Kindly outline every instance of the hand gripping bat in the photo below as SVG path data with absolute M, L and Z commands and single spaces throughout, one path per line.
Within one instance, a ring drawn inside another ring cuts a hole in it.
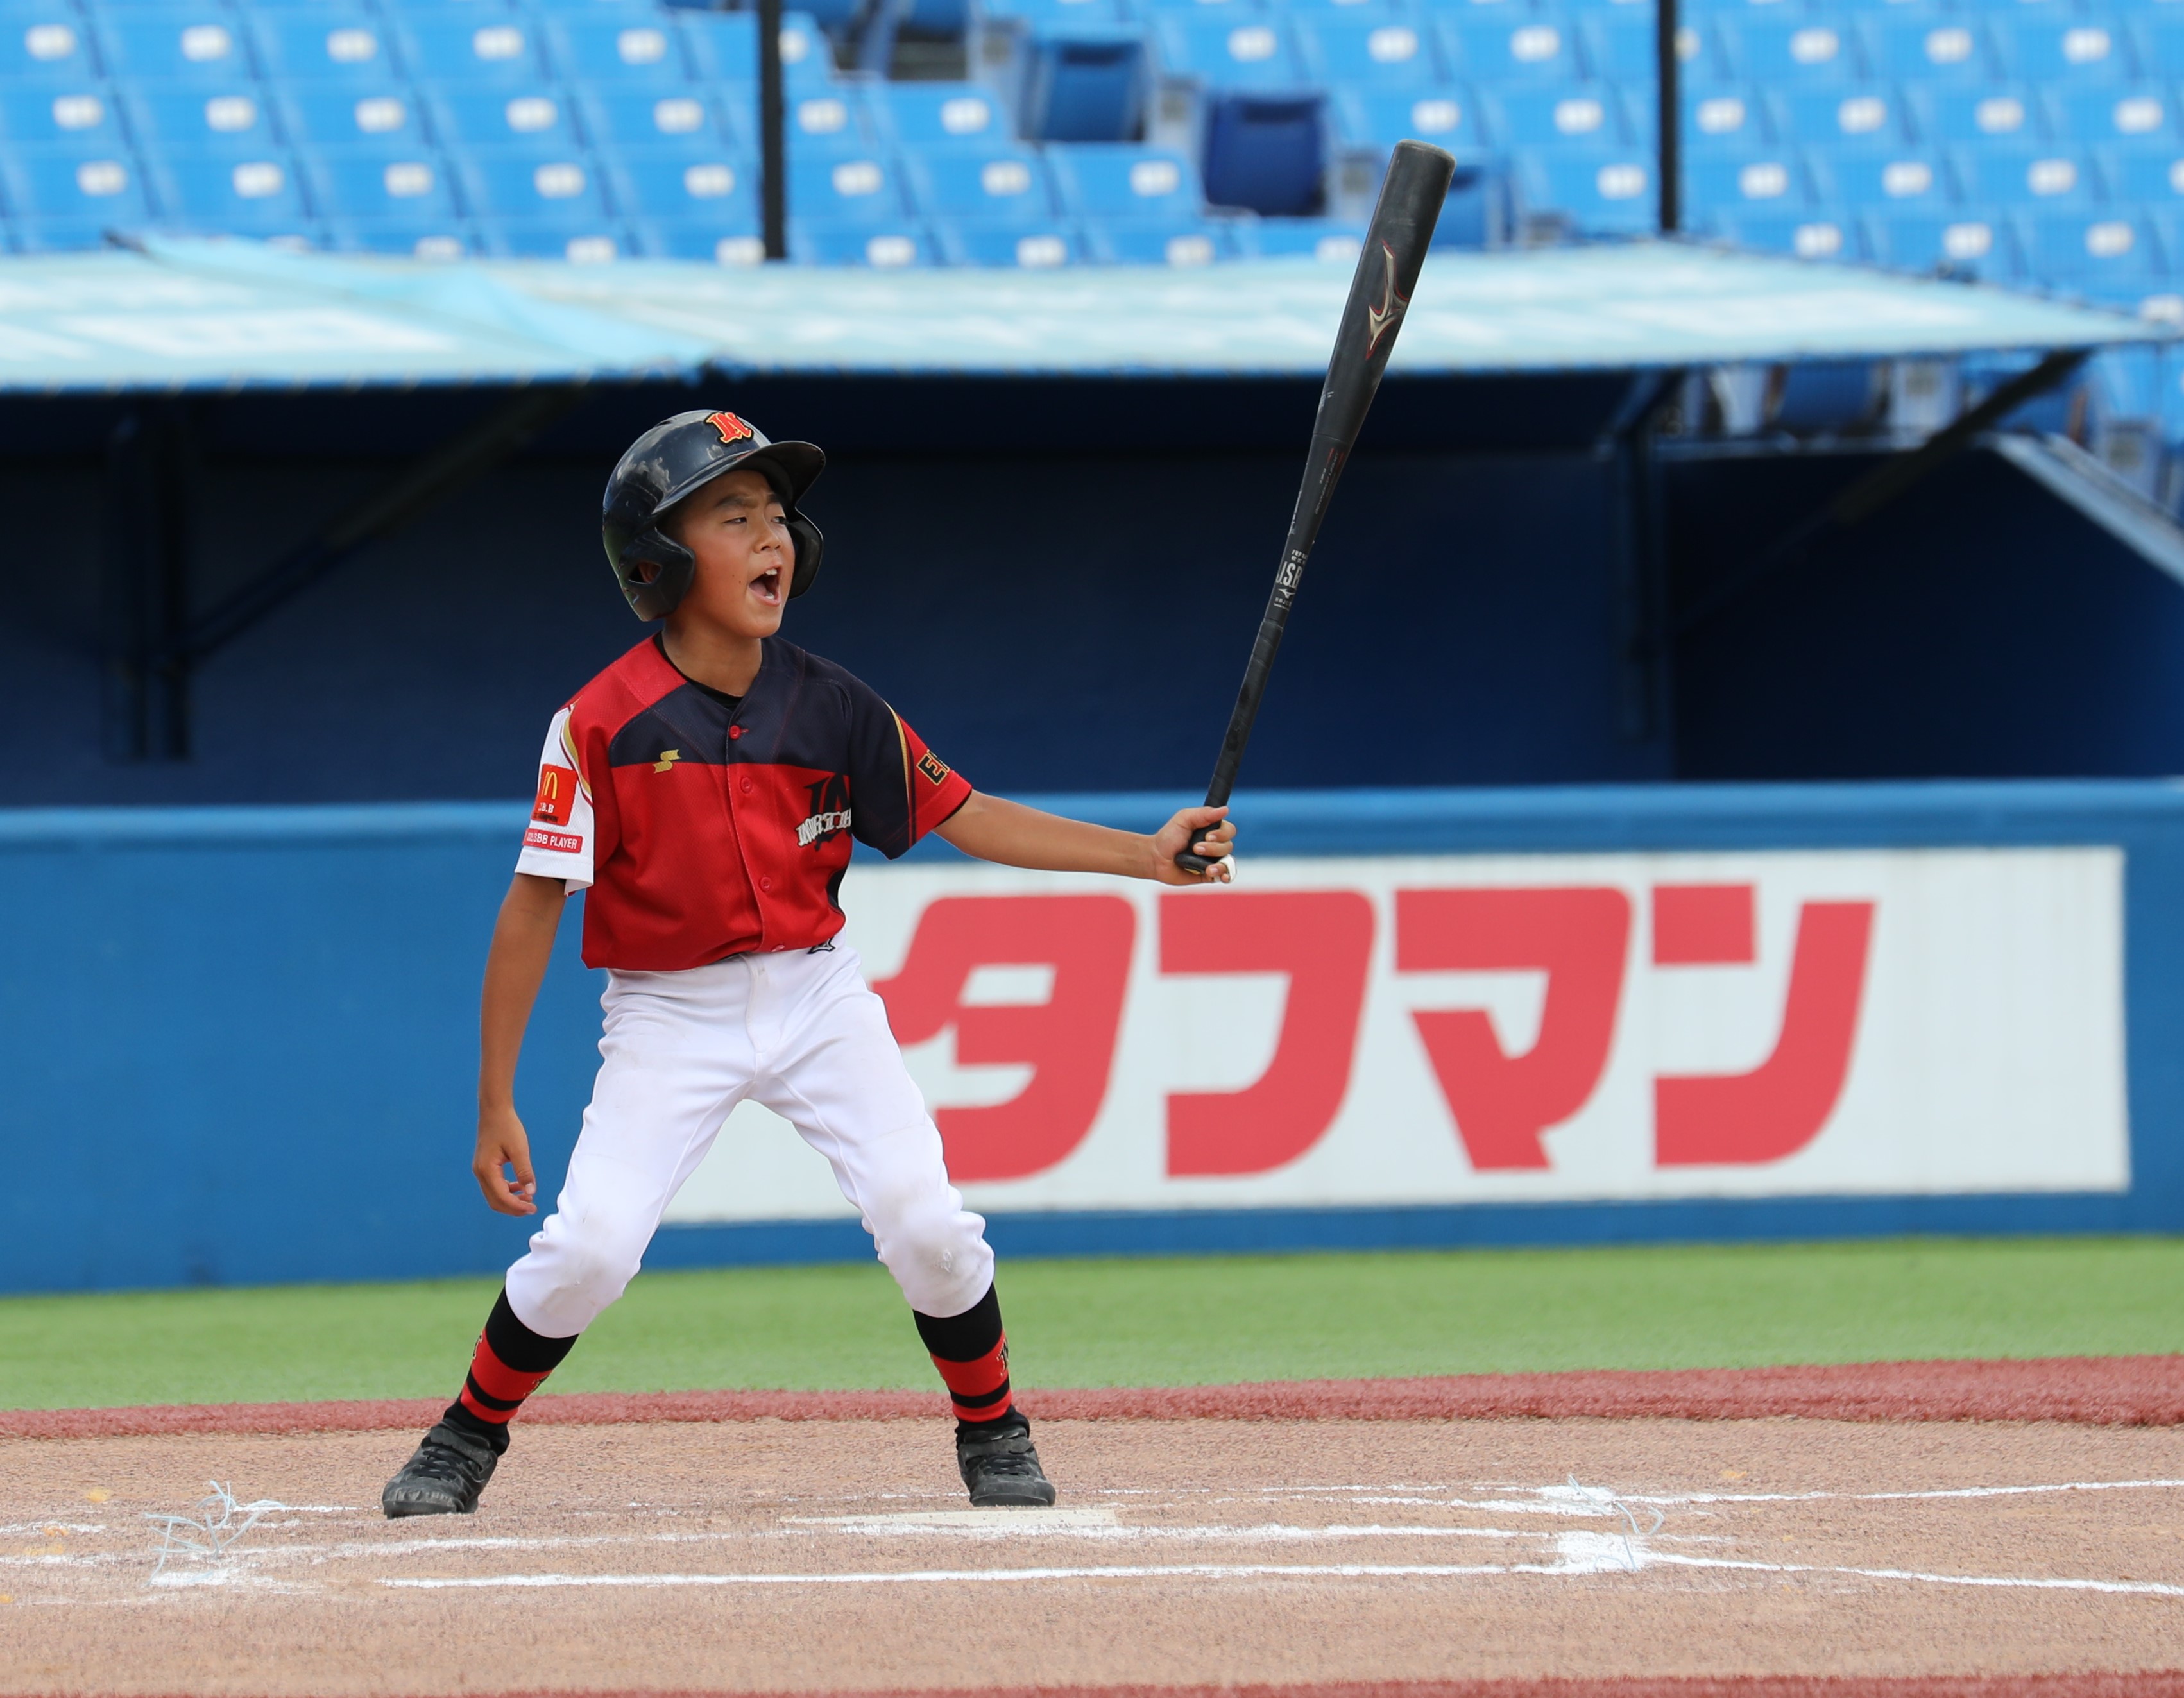
M 1372 217 L 1337 332 L 1301 487 L 1278 570 L 1206 793 L 1206 806 L 1227 804 L 1305 568 L 1339 480 L 1388 362 L 1455 169 L 1452 156 L 1429 145 L 1407 139 L 1396 144 Z M 1184 870 L 1203 873 L 1213 863 L 1186 849 L 1175 858 Z

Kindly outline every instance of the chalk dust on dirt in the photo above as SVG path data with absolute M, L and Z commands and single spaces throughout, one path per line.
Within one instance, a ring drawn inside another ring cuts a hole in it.
M 954 1477 L 947 1426 L 938 1421 L 533 1426 L 516 1443 L 475 1517 L 384 1522 L 376 1493 L 415 1439 L 396 1432 L 0 1440 L 0 1692 L 422 1694 L 539 1690 L 771 1690 L 1435 1679 L 1552 1675 L 2003 1673 L 2167 1667 L 2184 1645 L 2184 1429 L 2018 1423 L 1865 1424 L 1808 1420 L 1245 1422 L 1047 1421 L 1037 1436 L 1063 1496 L 1056 1511 L 968 1511 Z M 153 1516 L 199 1516 L 210 1480 L 263 1511 L 240 1536 L 169 1546 Z

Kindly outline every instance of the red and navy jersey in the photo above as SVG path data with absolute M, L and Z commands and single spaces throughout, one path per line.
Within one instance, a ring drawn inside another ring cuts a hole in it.
M 961 807 L 972 787 L 940 760 L 878 694 L 849 672 L 778 637 L 768 637 L 750 691 L 737 700 L 688 681 L 649 637 L 591 682 L 553 720 L 542 762 L 537 797 L 517 870 L 564 881 L 568 890 L 588 888 L 582 955 L 588 966 L 631 971 L 679 971 L 744 952 L 808 949 L 831 938 L 844 923 L 837 897 L 855 838 L 894 859 Z

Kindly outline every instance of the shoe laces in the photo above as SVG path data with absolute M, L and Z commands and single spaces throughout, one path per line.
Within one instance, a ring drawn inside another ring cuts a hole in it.
M 429 1437 L 423 1441 L 410 1466 L 410 1472 L 431 1479 L 471 1488 L 482 1484 L 486 1471 L 481 1463 L 460 1449 Z

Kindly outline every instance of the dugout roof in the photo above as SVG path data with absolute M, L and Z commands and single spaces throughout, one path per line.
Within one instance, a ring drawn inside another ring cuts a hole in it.
M 728 269 L 689 262 L 621 261 L 597 267 L 543 262 L 429 262 L 296 253 L 226 239 L 164 241 L 87 254 L 0 258 L 0 393 L 392 387 L 637 380 L 700 373 L 1107 376 L 1309 376 L 1323 370 L 1351 266 L 1297 259 L 1249 261 L 1194 270 L 1128 268 L 1070 270 Z M 1392 362 L 1398 374 L 1520 374 L 2096 346 L 2161 338 L 2170 332 L 2126 316 L 1987 287 L 1665 242 L 1641 242 L 1519 252 L 1437 253 L 1428 264 Z

